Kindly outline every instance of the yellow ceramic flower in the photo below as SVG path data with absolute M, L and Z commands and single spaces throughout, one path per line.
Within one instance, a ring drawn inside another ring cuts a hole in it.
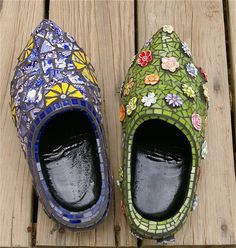
M 94 69 L 90 63 L 90 61 L 86 54 L 84 52 L 80 51 L 75 51 L 72 56 L 72 60 L 75 66 L 78 70 L 82 70 L 82 74 L 90 81 L 93 83 L 97 83 L 97 79 L 96 78 Z
M 135 110 L 136 109 L 136 105 L 137 99 L 138 98 L 134 97 L 132 98 L 131 98 L 127 106 L 126 107 L 126 111 L 127 115 L 131 115 L 134 109 Z
M 74 87 L 74 86 L 67 83 L 62 83 L 64 82 L 57 84 L 52 88 L 51 89 L 46 95 L 46 106 L 50 105 L 51 103 L 60 98 L 63 99 L 67 98 L 68 97 L 83 98 L 83 96 L 81 92 Z
M 119 182 L 122 182 L 123 180 L 123 178 L 124 176 L 122 167 L 119 167 L 118 174 Z
M 205 97 L 208 102 L 210 101 L 209 93 L 208 88 L 206 84 L 203 84 L 202 88 L 203 86 L 203 92 Z
M 125 96 L 129 95 L 130 91 L 134 85 L 133 79 L 129 79 L 131 80 L 126 84 L 125 83 L 124 90 L 124 94 L 123 92 L 124 96 Z
M 193 98 L 195 97 L 195 93 L 191 86 L 186 85 L 188 84 L 183 84 L 182 89 L 183 91 L 188 97 Z
M 34 40 L 32 36 L 31 36 L 26 46 L 20 55 L 18 59 L 20 62 L 26 59 L 31 53 L 33 49 L 34 45 Z
M 144 84 L 145 83 L 147 85 L 154 85 L 158 83 L 160 79 L 160 77 L 158 75 L 154 74 L 149 74 L 151 75 L 147 75 L 145 78 Z

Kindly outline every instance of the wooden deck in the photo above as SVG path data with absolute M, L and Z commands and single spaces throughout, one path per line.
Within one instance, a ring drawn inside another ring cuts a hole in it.
M 120 193 L 116 183 L 118 176 L 118 169 L 121 164 L 121 127 L 118 120 L 119 98 L 118 89 L 120 84 L 123 80 L 134 54 L 155 31 L 165 24 L 172 24 L 180 37 L 190 45 L 195 63 L 205 68 L 208 73 L 211 99 L 209 113 L 207 138 L 209 146 L 209 155 L 206 161 L 202 163 L 202 173 L 198 189 L 200 200 L 199 207 L 191 216 L 184 227 L 176 236 L 176 246 L 188 246 L 193 245 L 197 247 L 208 245 L 224 247 L 226 245 L 236 246 L 236 198 L 235 175 L 233 144 L 236 140 L 236 25 L 236 1 L 232 0 L 225 1 L 219 0 L 206 1 L 190 0 L 149 1 L 141 0 L 84 0 L 64 1 L 50 0 L 45 2 L 41 0 L 29 0 L 15 1 L 5 0 L 0 2 L 0 103 L 0 123 L 1 127 L 0 142 L 0 247 L 71 247 L 75 246 L 84 247 L 137 247 L 137 240 L 129 234 L 129 229 L 120 209 Z M 16 131 L 12 121 L 9 106 L 9 85 L 19 53 L 24 47 L 30 34 L 44 17 L 50 18 L 65 30 L 70 32 L 89 55 L 96 70 L 103 97 L 103 104 L 105 124 L 109 146 L 109 154 L 113 179 L 113 191 L 112 204 L 108 217 L 103 224 L 90 232 L 74 233 L 69 231 L 49 233 L 53 227 L 53 223 L 45 214 L 33 191 L 30 174 L 18 141 Z M 155 242 L 146 240 L 139 244 L 143 247 L 154 247 Z

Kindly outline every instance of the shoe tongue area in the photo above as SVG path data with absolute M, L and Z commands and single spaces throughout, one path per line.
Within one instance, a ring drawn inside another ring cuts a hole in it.
M 35 35 L 39 33 L 43 34 L 45 31 L 45 33 L 49 31 L 50 33 L 51 31 L 54 35 L 58 36 L 63 35 L 64 32 L 62 30 L 57 24 L 52 21 L 48 19 L 45 19 L 41 21 L 41 22 L 36 28 L 33 32 L 33 35 Z

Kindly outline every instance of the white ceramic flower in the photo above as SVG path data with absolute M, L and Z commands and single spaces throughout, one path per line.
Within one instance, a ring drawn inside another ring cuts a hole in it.
M 142 97 L 142 103 L 144 103 L 144 106 L 150 107 L 151 105 L 156 103 L 157 98 L 156 98 L 154 93 L 152 92 L 150 93 L 147 94 L 149 95 Z
M 191 50 L 189 48 L 187 43 L 186 42 L 182 42 L 182 48 L 185 54 L 186 53 L 190 58 L 191 54 Z
M 201 149 L 201 153 L 202 159 L 206 159 L 208 151 L 207 142 L 206 140 L 205 140 L 202 145 Z
M 199 198 L 197 194 L 195 194 L 195 195 L 192 202 L 192 206 L 191 210 L 193 211 L 197 208 L 199 200 Z
M 174 30 L 174 28 L 170 25 L 164 25 L 163 27 L 163 31 L 168 33 L 172 33 Z
M 186 69 L 189 75 L 193 76 L 191 77 L 196 77 L 197 75 L 198 70 L 197 69 L 194 65 L 195 64 L 189 63 L 187 64 L 186 65 Z

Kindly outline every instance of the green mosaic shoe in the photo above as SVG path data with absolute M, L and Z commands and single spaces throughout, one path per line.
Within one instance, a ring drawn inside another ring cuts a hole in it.
M 122 104 L 120 108 L 120 120 L 123 125 L 123 167 L 120 172 L 120 183 L 123 196 L 123 201 L 122 205 L 133 234 L 140 238 L 149 238 L 164 242 L 172 239 L 172 237 L 183 225 L 190 211 L 196 207 L 197 200 L 196 193 L 196 187 L 199 175 L 199 163 L 201 158 L 205 160 L 207 152 L 207 144 L 204 138 L 205 134 L 206 118 L 209 98 L 206 84 L 207 76 L 204 70 L 196 67 L 193 63 L 190 50 L 185 42 L 181 42 L 171 26 L 167 25 L 157 32 L 144 46 L 135 57 L 130 67 L 125 81 L 121 88 Z

